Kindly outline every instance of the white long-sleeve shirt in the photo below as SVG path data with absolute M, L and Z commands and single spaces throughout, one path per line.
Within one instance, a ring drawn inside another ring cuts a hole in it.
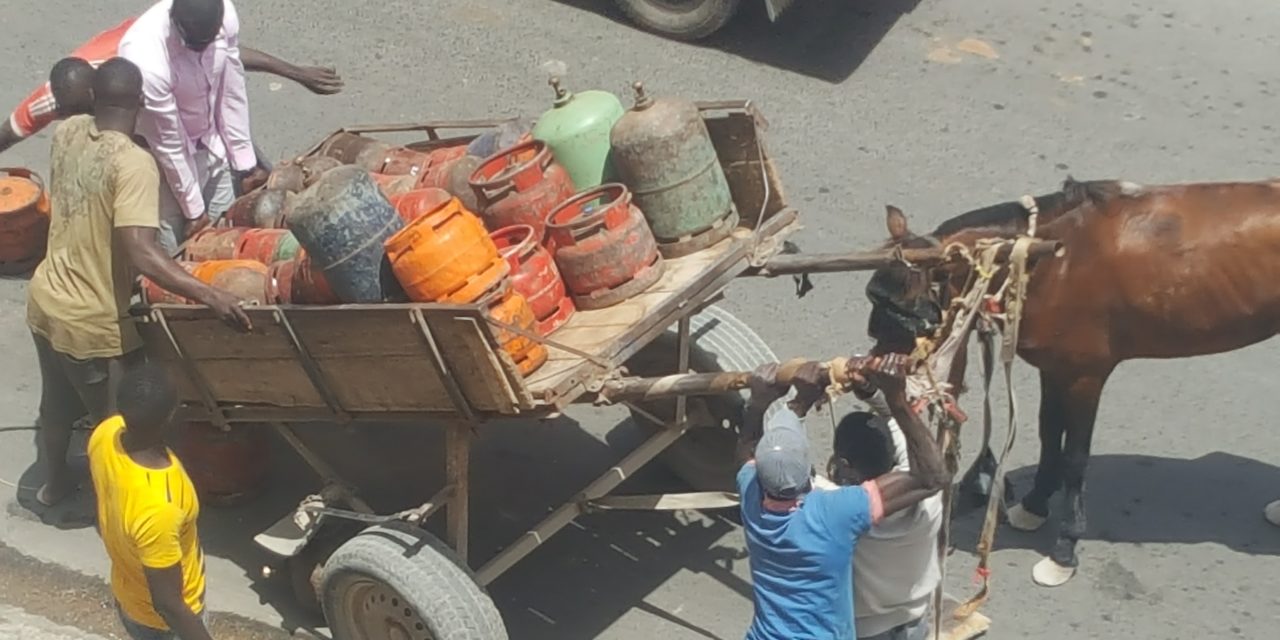
M 216 157 L 228 160 L 233 169 L 244 171 L 252 169 L 257 161 L 251 138 L 245 75 L 238 44 L 239 25 L 238 14 L 230 0 L 224 0 L 225 11 L 222 28 L 216 40 L 200 53 L 185 47 L 170 19 L 171 0 L 161 0 L 141 15 L 126 33 L 120 44 L 119 54 L 139 67 L 142 72 L 145 110 L 139 117 L 138 130 L 147 142 L 187 219 L 196 219 L 205 213 L 202 184 L 193 159 L 200 145 Z

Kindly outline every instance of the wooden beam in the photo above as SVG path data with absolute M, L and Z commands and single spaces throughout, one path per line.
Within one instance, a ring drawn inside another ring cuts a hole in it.
M 884 250 L 843 253 L 830 253 L 790 255 L 778 255 L 768 261 L 764 266 L 743 272 L 742 276 L 774 277 L 782 275 L 844 272 L 873 270 L 906 262 L 921 266 L 936 265 L 956 258 L 945 255 L 943 247 L 924 249 Z M 1032 260 L 1060 255 L 1063 249 L 1062 244 L 1056 241 L 1041 240 L 1033 243 L 1029 248 L 1028 259 Z M 1000 247 L 997 254 L 997 261 L 1007 260 L 1012 250 L 1012 243 Z

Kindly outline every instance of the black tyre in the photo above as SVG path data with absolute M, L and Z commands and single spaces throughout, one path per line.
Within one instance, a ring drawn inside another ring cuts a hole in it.
M 616 0 L 618 6 L 630 18 L 644 28 L 669 37 L 682 40 L 695 40 L 703 38 L 721 29 L 736 13 L 740 5 L 740 0 Z
M 661 459 L 677 477 L 697 491 L 735 491 L 737 427 L 741 421 L 747 393 L 741 392 L 714 396 L 687 398 L 687 413 L 692 425 L 685 435 L 662 454 Z M 690 369 L 695 372 L 748 371 L 777 360 L 776 355 L 752 329 L 723 308 L 712 305 L 691 319 Z M 631 375 L 647 377 L 673 374 L 677 367 L 678 337 L 675 331 L 667 331 L 628 361 L 626 366 Z M 676 400 L 660 400 L 641 405 L 642 409 L 663 420 L 674 420 Z M 652 421 L 633 412 L 634 421 L 645 427 L 656 429 Z M 779 409 L 781 403 L 775 403 L 766 418 Z
M 500 615 L 490 598 L 444 544 L 433 536 L 409 524 L 389 524 L 370 527 L 342 545 L 326 562 L 321 580 L 323 608 L 335 640 L 386 640 L 391 637 L 418 640 L 506 640 L 507 634 Z

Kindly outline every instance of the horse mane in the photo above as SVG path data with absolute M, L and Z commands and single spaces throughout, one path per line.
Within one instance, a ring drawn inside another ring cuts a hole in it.
M 1140 185 L 1125 181 L 1113 180 L 1077 181 L 1068 175 L 1060 191 L 1033 197 L 1039 212 L 1038 223 L 1043 224 L 1088 203 L 1100 206 L 1117 197 L 1130 197 L 1140 194 L 1143 189 Z M 939 240 L 963 232 L 988 231 L 996 235 L 1004 235 L 1020 231 L 1026 228 L 1030 214 L 1020 201 L 1009 201 L 969 211 L 942 222 L 929 235 Z

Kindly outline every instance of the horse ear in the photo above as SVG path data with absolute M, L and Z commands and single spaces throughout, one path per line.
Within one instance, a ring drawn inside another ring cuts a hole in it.
M 891 239 L 895 241 L 900 241 L 906 238 L 909 233 L 908 225 L 906 217 L 902 210 L 892 205 L 886 205 L 886 224 Z

